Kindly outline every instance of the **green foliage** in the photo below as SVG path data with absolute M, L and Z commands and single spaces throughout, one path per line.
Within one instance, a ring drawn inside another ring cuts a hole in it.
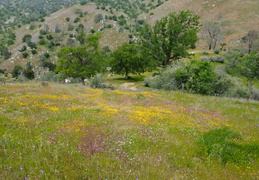
M 214 62 L 223 63 L 225 62 L 225 57 L 220 55 L 215 55 L 217 56 L 210 56 L 208 57 L 210 62 Z
M 38 43 L 40 45 L 45 45 L 46 44 L 46 40 L 44 39 L 40 39 Z
M 23 47 L 18 51 L 23 52 L 27 50 L 27 46 L 23 45 L 25 46 L 21 46 Z
M 212 94 L 213 92 L 213 85 L 216 79 L 216 75 L 213 71 L 213 68 L 211 64 L 207 62 L 192 61 L 184 68 L 183 68 L 176 70 L 175 74 L 175 78 L 178 83 L 178 89 L 180 85 L 185 84 L 185 88 L 188 92 L 204 94 Z
M 20 65 L 15 65 L 15 66 L 12 72 L 12 76 L 16 78 L 22 73 L 23 69 Z
M 34 71 L 33 72 L 33 67 L 32 63 L 28 62 L 26 65 L 24 70 L 23 73 L 25 77 L 31 80 L 35 78 Z
M 149 78 L 145 80 L 145 85 L 154 88 L 158 89 L 173 90 L 184 90 L 188 92 L 195 93 L 213 95 L 221 96 L 242 97 L 246 97 L 246 92 L 242 90 L 243 86 L 241 86 L 238 79 L 232 77 L 225 72 L 224 68 L 218 67 L 214 70 L 214 69 L 210 62 L 189 61 L 191 62 L 185 63 L 181 62 L 172 64 L 172 67 L 169 67 L 164 70 L 159 73 L 161 74 Z
M 204 150 L 207 156 L 218 159 L 224 164 L 229 163 L 234 163 L 238 165 L 242 165 L 244 166 L 251 163 L 254 160 L 259 157 L 259 145 L 253 144 L 249 144 L 245 145 L 238 143 L 237 142 L 237 141 L 241 141 L 242 139 L 241 135 L 235 131 L 230 129 L 229 127 L 225 127 L 213 130 L 212 130 L 208 132 L 203 135 L 202 136 L 199 142 L 199 144 Z
M 15 81 L 15 77 L 14 79 L 11 73 L 7 73 L 9 74 L 0 74 L 0 82 L 5 82 L 3 83 L 9 82 L 7 83 Z
M 247 96 L 247 89 L 243 84 L 241 79 L 230 75 L 226 72 L 225 66 L 217 66 L 214 71 L 215 72 L 217 76 L 217 80 L 213 86 L 214 92 L 215 95 L 220 96 L 232 97 L 241 98 L 246 98 Z
M 5 60 L 9 58 L 10 58 L 11 54 L 11 52 L 9 52 L 8 48 L 0 44 L 0 54 L 4 59 Z
M 45 30 L 41 29 L 40 31 L 40 35 L 46 35 L 47 33 Z
M 23 36 L 22 41 L 23 42 L 30 42 L 32 38 L 33 37 L 29 34 L 27 34 Z
M 10 40 L 7 40 L 7 45 L 9 46 L 14 44 L 14 41 L 12 39 L 8 39 Z
M 75 27 L 71 24 L 68 24 L 67 30 L 70 31 L 72 31 L 74 28 Z
M 102 65 L 101 57 L 100 57 L 98 49 L 98 45 L 100 37 L 99 35 L 92 35 L 87 37 L 86 41 L 86 45 L 79 47 L 66 47 L 62 48 L 58 54 L 59 60 L 58 58 L 58 62 L 57 71 L 63 74 L 68 77 L 72 77 L 75 78 L 80 77 L 82 81 L 83 85 L 85 79 L 90 77 L 94 75 L 98 72 L 99 72 Z
M 207 55 L 210 53 L 206 51 L 203 51 L 202 54 Z
M 129 75 L 130 73 L 135 74 L 139 74 L 145 72 L 149 65 L 147 59 L 141 54 L 140 54 L 138 46 L 135 44 L 130 44 L 124 43 L 122 46 L 118 47 L 118 49 L 113 52 L 112 57 L 110 60 L 110 64 L 112 68 L 111 71 L 117 74 L 125 75 L 126 79 L 129 78 Z
M 103 15 L 100 13 L 98 14 L 94 17 L 94 21 L 95 23 L 99 23 L 103 18 Z
M 233 50 L 228 52 L 223 56 L 226 58 L 225 65 L 226 63 L 226 69 L 228 73 L 233 74 L 237 74 L 238 65 L 239 61 L 239 59 L 243 57 L 244 55 L 241 51 L 237 50 Z
M 48 70 L 50 71 L 54 71 L 56 68 L 57 67 L 56 64 L 53 63 L 49 61 L 45 61 L 42 63 L 42 67 L 50 69 Z
M 44 56 L 47 58 L 50 58 L 50 54 L 46 52 L 45 54 L 44 52 Z
M 81 18 L 77 17 L 74 19 L 74 23 L 77 23 L 81 20 L 79 19 Z
M 70 17 L 66 17 L 65 19 L 68 23 L 70 21 Z
M 214 49 L 214 53 L 217 54 L 219 54 L 221 50 L 217 48 L 218 49 Z
M 37 51 L 34 49 L 31 51 L 33 55 L 37 54 Z
M 35 42 L 29 42 L 28 45 L 31 49 L 37 49 L 37 46 Z
M 86 5 L 87 3 L 87 1 L 83 0 L 85 1 L 81 1 L 80 4 L 81 5 Z
M 25 53 L 22 53 L 23 58 L 27 58 L 29 54 L 27 52 L 23 52 Z
M 81 14 L 82 13 L 82 9 L 77 8 L 77 9 L 74 10 L 74 13 L 77 14 Z
M 112 89 L 114 88 L 110 85 L 107 85 L 106 82 L 107 81 L 102 74 L 99 73 L 89 79 L 89 83 L 90 87 L 95 88 L 103 89 L 108 88 Z
M 238 72 L 246 78 L 248 82 L 249 92 L 249 98 L 252 98 L 253 94 L 252 95 L 253 86 L 256 80 L 259 80 L 259 54 L 255 52 L 252 53 L 247 55 L 240 59 L 240 61 L 238 65 L 240 72 Z
M 176 60 L 185 57 L 189 55 L 187 51 L 191 46 L 195 44 L 198 39 L 197 36 L 197 32 L 199 31 L 199 27 L 198 16 L 193 15 L 191 11 L 181 11 L 177 13 L 172 13 L 158 21 L 157 20 L 154 28 L 149 25 L 145 25 L 142 29 L 139 35 L 142 46 L 145 48 L 145 54 L 151 58 L 155 59 L 157 61 L 162 65 L 165 66 L 170 64 L 172 60 Z

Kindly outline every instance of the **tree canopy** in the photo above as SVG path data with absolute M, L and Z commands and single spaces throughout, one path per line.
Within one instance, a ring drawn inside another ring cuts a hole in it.
M 187 51 L 190 48 L 194 46 L 198 39 L 197 34 L 199 30 L 199 16 L 193 15 L 191 11 L 181 11 L 172 13 L 158 21 L 157 20 L 153 27 L 147 24 L 143 27 L 139 35 L 140 37 L 140 42 L 144 48 L 145 54 L 154 59 L 159 63 L 159 65 L 165 66 L 171 63 L 172 60 L 176 60 L 185 57 L 189 55 Z
M 88 36 L 86 40 L 86 44 L 84 46 L 72 47 L 66 47 L 62 48 L 58 54 L 59 59 L 57 60 L 58 65 L 56 71 L 60 72 L 61 73 L 67 77 L 71 77 L 76 78 L 80 77 L 82 81 L 82 84 L 85 85 L 84 80 L 86 79 L 84 78 L 89 78 L 99 72 L 101 67 L 102 62 L 101 59 L 98 49 L 98 43 L 100 36 L 95 34 L 95 35 Z
M 112 68 L 111 71 L 117 74 L 121 74 L 126 76 L 125 77 L 127 80 L 129 77 L 129 73 L 135 74 L 139 74 L 145 72 L 145 70 L 148 66 L 148 63 L 144 57 L 140 52 L 138 46 L 135 44 L 129 44 L 125 43 L 119 47 L 118 48 L 118 49 L 114 51 L 111 59 L 110 62 Z
M 255 82 L 255 80 L 259 80 L 259 53 L 254 52 L 252 53 L 247 55 L 240 59 L 239 68 L 239 70 L 240 74 L 246 77 L 248 81 L 249 93 L 249 98 L 253 97 L 252 96 L 252 92 L 253 86 Z

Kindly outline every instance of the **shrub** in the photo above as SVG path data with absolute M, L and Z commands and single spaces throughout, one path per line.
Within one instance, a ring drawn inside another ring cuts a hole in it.
M 207 55 L 210 53 L 206 51 L 203 51 L 202 54 Z
M 259 90 L 257 89 L 253 89 L 252 92 L 253 99 L 258 101 L 259 99 Z
M 102 74 L 96 74 L 96 75 L 92 77 L 89 79 L 89 83 L 90 87 L 95 88 L 99 88 L 103 89 L 104 88 L 108 88 L 112 89 L 114 88 L 110 85 L 108 85 L 104 82 L 106 82 L 106 80 L 103 76 Z
M 81 18 L 77 17 L 74 19 L 74 23 L 77 23 L 81 20 L 79 19 Z
M 23 36 L 22 41 L 25 42 L 30 42 L 32 38 L 33 37 L 29 34 L 27 34 Z
M 200 56 L 200 61 L 205 62 L 206 61 L 210 61 L 209 57 L 207 56 Z
M 12 76 L 16 78 L 17 77 L 22 73 L 23 69 L 20 65 L 15 65 L 15 66 L 12 72 Z
M 15 77 L 14 79 L 11 73 L 7 73 L 9 74 L 0 74 L 0 82 L 2 82 L 6 83 L 7 82 L 11 82 L 15 81 Z
M 37 49 L 37 46 L 35 42 L 29 42 L 28 45 L 31 49 Z
M 40 39 L 38 43 L 40 45 L 45 45 L 46 44 L 46 40 L 44 39 Z
M 42 81 L 58 81 L 59 79 L 58 78 L 58 74 L 57 74 L 53 72 L 48 72 L 44 74 L 41 78 Z
M 44 52 L 44 56 L 47 58 L 51 57 L 50 56 L 50 54 L 46 52 L 45 54 Z
M 180 69 L 183 65 L 182 63 L 175 63 L 172 67 L 168 67 L 164 70 L 159 73 L 159 74 L 152 76 L 149 77 L 144 80 L 144 85 L 155 89 L 162 89 L 171 90 L 175 90 L 179 89 L 177 85 L 177 81 L 175 80 L 175 76 L 174 74 L 176 70 Z
M 30 79 L 30 80 L 35 78 L 34 71 L 31 69 L 27 69 L 23 71 L 24 76 L 29 79 Z
M 74 28 L 75 27 L 71 24 L 69 24 L 67 28 L 68 31 L 72 31 Z
M 81 5 L 86 5 L 87 3 L 87 1 L 83 0 L 85 1 L 81 1 L 80 4 Z
M 48 70 L 50 71 L 54 71 L 56 68 L 56 64 L 53 63 L 49 61 L 45 61 L 42 63 L 42 67 L 50 69 Z
M 21 46 L 23 47 L 18 51 L 22 52 L 27 50 L 27 46 L 23 45 L 25 46 Z
M 94 21 L 95 23 L 99 23 L 103 18 L 103 15 L 99 13 L 100 14 L 98 14 L 94 17 Z
M 225 68 L 224 66 L 218 66 L 218 67 L 214 69 L 214 73 L 215 72 L 217 76 L 217 80 L 213 86 L 214 90 L 214 94 L 218 96 L 222 96 L 226 94 L 225 93 L 229 91 L 230 89 L 235 87 L 235 83 L 234 79 L 230 75 L 226 73 Z
M 46 35 L 47 33 L 47 31 L 42 29 L 40 31 L 40 35 Z
M 223 56 L 218 55 L 216 56 L 209 56 L 209 60 L 212 62 L 224 63 L 225 61 L 225 57 Z
M 66 17 L 65 19 L 68 23 L 70 21 L 70 17 Z
M 37 52 L 34 48 L 32 51 L 33 56 L 34 55 L 38 53 Z
M 217 54 L 219 54 L 221 50 L 217 48 L 218 49 L 214 49 L 214 53 Z
M 25 52 L 22 54 L 23 58 L 27 58 L 28 57 L 28 53 L 26 52 Z
M 146 86 L 157 89 L 174 90 L 184 90 L 191 93 L 208 94 L 212 95 L 216 94 L 222 96 L 236 85 L 236 82 L 224 71 L 217 70 L 213 71 L 214 69 L 210 62 L 190 61 L 192 62 L 185 63 L 181 62 L 173 64 L 172 67 L 169 67 L 162 71 L 156 76 L 147 78 L 144 82 Z

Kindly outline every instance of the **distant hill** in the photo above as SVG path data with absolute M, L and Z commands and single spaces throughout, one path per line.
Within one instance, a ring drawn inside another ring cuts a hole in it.
M 209 0 L 170 0 L 162 1 L 158 0 L 132 1 L 108 1 L 99 0 L 92 3 L 80 3 L 86 5 L 74 5 L 77 1 L 64 1 L 65 4 L 56 7 L 63 8 L 59 10 L 53 9 L 54 12 L 46 16 L 38 17 L 38 21 L 32 21 L 28 24 L 15 26 L 12 31 L 16 34 L 16 39 L 13 44 L 7 47 L 11 53 L 11 57 L 4 61 L 0 61 L 0 68 L 10 71 L 17 65 L 23 66 L 29 61 L 33 63 L 40 75 L 45 69 L 39 66 L 40 60 L 45 52 L 50 55 L 50 61 L 55 62 L 57 58 L 57 53 L 60 47 L 75 43 L 75 37 L 76 29 L 80 24 L 84 26 L 84 29 L 87 34 L 100 31 L 102 38 L 100 42 L 101 47 L 107 46 L 113 51 L 117 46 L 134 38 L 134 33 L 145 23 L 153 24 L 162 17 L 174 11 L 187 10 L 191 10 L 196 14 L 201 16 L 201 23 L 208 21 L 216 21 L 222 24 L 225 34 L 225 41 L 229 48 L 237 46 L 240 39 L 247 34 L 248 30 L 254 30 L 259 29 L 259 2 L 254 0 L 219 0 L 215 1 Z M 23 55 L 24 52 L 20 52 L 23 46 L 27 46 L 26 42 L 22 42 L 22 38 L 29 33 L 32 37 L 31 41 L 37 44 L 36 54 L 33 54 L 31 49 L 27 48 L 28 57 L 24 58 Z M 14 12 L 12 17 L 6 18 L 4 22 L 6 27 L 10 22 L 9 26 L 18 20 Z M 196 47 L 200 49 L 206 49 L 207 47 L 201 40 Z M 19 1 L 18 5 L 19 9 L 26 3 L 30 3 L 30 1 Z M 9 1 L 5 0 L 0 10 L 0 14 L 3 11 L 5 4 Z M 98 21 L 97 17 L 99 13 L 102 18 Z M 47 8 L 46 1 L 41 1 Z M 0 38 L 6 37 L 0 33 Z M 46 30 L 47 35 L 41 33 Z M 51 13 L 51 10 L 45 12 Z M 35 11 L 40 9 L 36 8 Z

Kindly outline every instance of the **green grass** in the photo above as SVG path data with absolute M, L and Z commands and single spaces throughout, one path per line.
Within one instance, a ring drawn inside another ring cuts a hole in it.
M 129 179 L 258 179 L 258 135 L 259 103 L 254 101 L 221 98 L 189 94 L 181 92 L 157 91 L 130 91 L 89 89 L 80 85 L 67 85 L 50 83 L 48 87 L 42 87 L 39 83 L 23 83 L 7 84 L 0 87 L 0 174 L 0 179 Z M 124 81 L 116 77 L 112 81 L 120 83 Z M 134 80 L 142 78 L 133 76 Z

